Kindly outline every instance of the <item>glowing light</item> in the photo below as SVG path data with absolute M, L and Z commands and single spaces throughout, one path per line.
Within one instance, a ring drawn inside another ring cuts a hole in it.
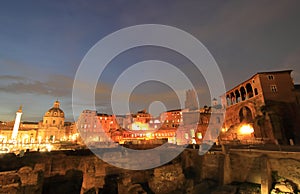
M 197 138 L 200 139 L 202 139 L 202 133 L 198 132 L 197 134 Z
M 189 139 L 189 137 L 188 133 L 185 133 L 184 135 L 185 139 Z
M 148 130 L 149 128 L 149 127 L 148 123 L 134 122 L 136 123 L 133 123 L 131 127 L 133 131 L 134 130 Z
M 160 122 L 157 118 L 154 122 L 154 123 L 159 124 Z
M 50 144 L 46 144 L 46 148 L 49 153 L 52 149 L 54 147 Z
M 38 142 L 40 145 L 42 141 L 42 137 L 40 136 L 38 136 Z
M 239 132 L 240 130 L 240 134 L 248 135 L 249 134 L 253 133 L 254 131 L 253 127 L 251 125 L 247 124 L 248 125 L 243 125 L 241 126 Z
M 2 140 L 6 139 L 6 137 L 2 135 L 0 135 L 0 140 Z
M 226 128 L 222 128 L 221 132 L 222 131 L 223 132 L 227 132 L 229 130 Z
M 194 139 L 192 139 L 192 144 L 196 144 L 196 140 Z
M 71 138 L 72 141 L 76 141 L 79 136 L 79 133 L 76 133 L 72 135 Z
M 193 139 L 195 136 L 195 130 L 193 129 L 190 130 L 191 136 Z

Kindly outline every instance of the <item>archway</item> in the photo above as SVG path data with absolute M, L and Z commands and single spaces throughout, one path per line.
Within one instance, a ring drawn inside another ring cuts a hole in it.
M 240 123 L 244 122 L 245 123 L 249 123 L 253 122 L 253 119 L 251 110 L 246 106 L 245 106 L 241 108 L 239 112 L 239 115 Z

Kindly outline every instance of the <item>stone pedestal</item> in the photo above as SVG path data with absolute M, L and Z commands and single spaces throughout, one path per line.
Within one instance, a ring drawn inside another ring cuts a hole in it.
M 230 184 L 232 182 L 231 177 L 231 171 L 230 156 L 229 154 L 225 154 L 224 156 L 223 169 L 223 185 L 228 184 Z
M 261 193 L 264 194 L 269 194 L 270 191 L 272 186 L 272 178 L 271 169 L 268 161 L 267 156 L 262 156 L 261 161 Z

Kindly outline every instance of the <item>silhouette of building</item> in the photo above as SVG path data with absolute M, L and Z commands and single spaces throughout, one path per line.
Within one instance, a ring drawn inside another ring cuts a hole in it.
M 186 95 L 185 106 L 186 109 L 193 110 L 199 109 L 197 98 L 196 92 L 194 90 L 190 89 L 186 91 Z

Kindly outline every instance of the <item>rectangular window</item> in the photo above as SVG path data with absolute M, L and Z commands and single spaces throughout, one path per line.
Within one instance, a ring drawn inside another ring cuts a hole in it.
M 269 75 L 267 76 L 269 80 L 274 80 L 274 76 L 273 75 Z
M 272 92 L 277 92 L 277 86 L 275 85 L 271 85 L 270 87 Z

